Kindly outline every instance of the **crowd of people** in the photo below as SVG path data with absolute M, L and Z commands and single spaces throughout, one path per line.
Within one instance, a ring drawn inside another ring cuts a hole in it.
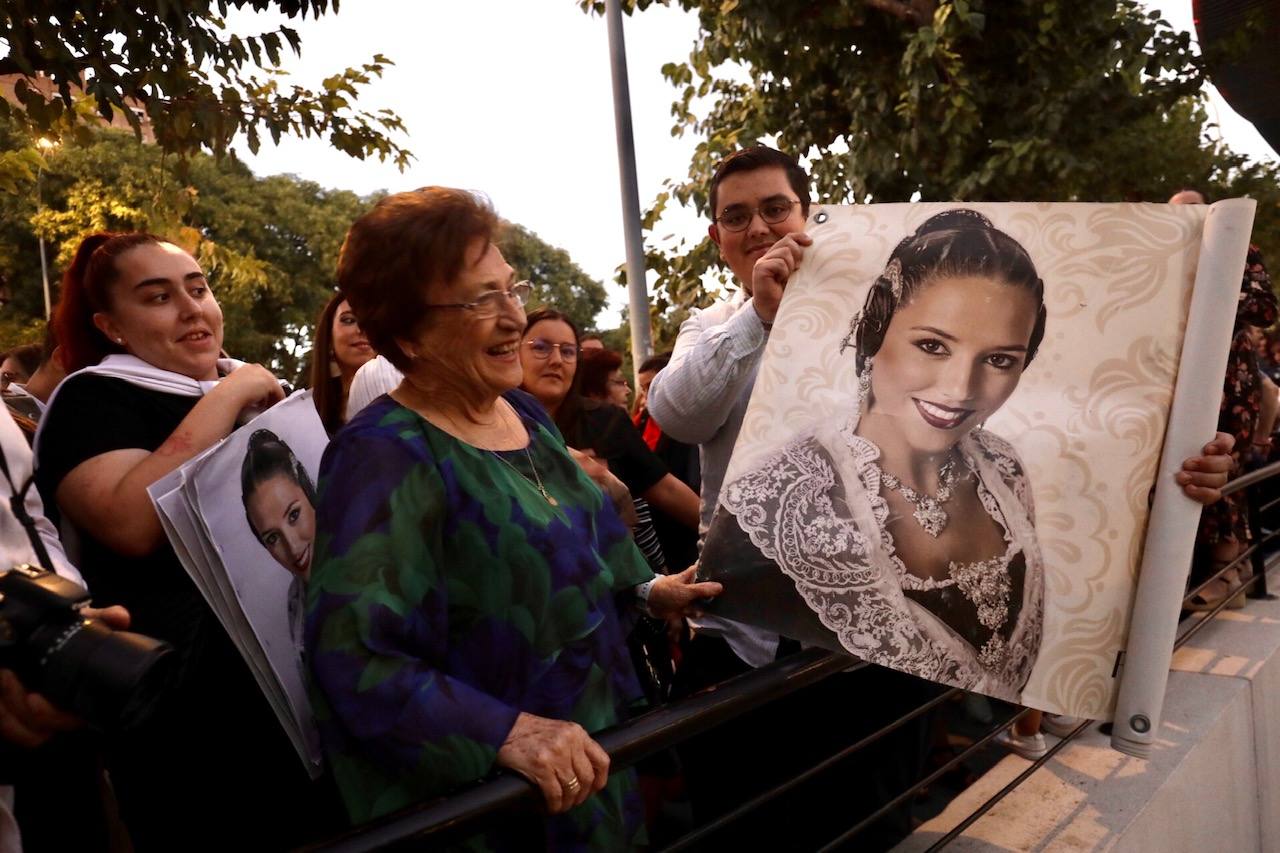
M 525 312 L 536 291 L 496 248 L 500 220 L 486 201 L 469 191 L 432 187 L 387 196 L 350 226 L 336 271 L 337 290 L 317 320 L 308 384 L 330 441 L 314 484 L 272 433 L 254 434 L 244 471 L 246 516 L 255 535 L 295 578 L 290 617 L 301 634 L 328 770 L 318 781 L 308 777 L 243 659 L 166 538 L 146 490 L 286 395 L 270 370 L 226 357 L 218 302 L 195 258 L 161 237 L 138 233 L 88 235 L 63 276 L 60 299 L 45 346 L 9 351 L 0 368 L 11 412 L 0 433 L 12 490 L 41 524 L 35 532 L 0 518 L 8 563 L 37 562 L 38 540 L 60 573 L 89 587 L 100 620 L 168 641 L 176 651 L 176 673 L 152 716 L 135 730 L 97 734 L 0 670 L 0 737 L 26 768 L 56 766 L 59 774 L 14 773 L 9 797 L 29 849 L 285 848 L 314 840 L 507 769 L 538 787 L 546 812 L 496 821 L 465 842 L 476 849 L 626 849 L 645 846 L 655 810 L 634 769 L 617 771 L 592 735 L 650 704 L 695 693 L 800 649 L 792 639 L 698 612 L 721 588 L 694 575 L 700 533 L 706 532 L 787 281 L 805 259 L 809 177 L 788 154 L 757 146 L 724 159 L 710 184 L 711 237 L 740 287 L 729 300 L 694 313 L 681 328 L 673 352 L 639 364 L 634 401 L 620 355 L 583 338 L 578 321 L 550 305 Z M 674 758 L 696 823 L 705 822 L 858 740 L 935 693 L 936 686 L 886 669 L 868 667 L 836 675 L 690 740 Z M 822 843 L 917 779 L 930 741 L 924 716 L 831 773 L 816 795 L 833 824 L 777 827 L 793 850 Z M 1010 391 L 1033 354 L 1044 303 L 1032 268 L 1025 283 L 1006 276 L 983 296 L 1010 300 L 1031 341 L 1006 365 Z M 1232 440 L 1221 435 L 1176 476 L 1189 497 L 1212 505 L 1234 464 Z M 915 300 L 897 291 L 874 341 L 860 343 L 889 376 L 893 330 Z M 280 495 L 302 494 L 315 508 L 314 529 L 271 528 Z M 938 494 L 948 472 L 918 466 L 895 471 L 916 492 Z M 21 849 L 16 825 L 0 797 L 0 849 Z M 922 242 L 955 241 L 961 223 L 932 223 Z M 922 272 L 912 287 L 941 292 L 945 278 Z M 910 828 L 892 815 L 883 830 L 886 845 Z M 760 845 L 769 839 L 758 827 L 741 829 L 738 841 Z M 1259 442 L 1235 430 L 1236 456 Z M 58 820 L 70 808 L 84 820 Z

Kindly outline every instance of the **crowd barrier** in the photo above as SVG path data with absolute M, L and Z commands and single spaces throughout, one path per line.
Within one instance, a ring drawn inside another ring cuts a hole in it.
M 626 768 L 651 755 L 674 746 L 710 728 L 834 674 L 864 666 L 853 658 L 813 648 L 727 681 L 697 695 L 661 707 L 596 735 L 596 739 L 609 754 L 614 770 Z M 434 801 L 425 802 L 356 828 L 309 849 L 337 853 L 422 849 L 446 844 L 513 809 L 537 809 L 541 796 L 532 785 L 514 774 L 500 773 L 493 778 Z M 1280 465 L 1279 461 L 1234 479 L 1223 490 L 1226 495 L 1246 491 L 1253 542 L 1237 559 L 1186 593 L 1185 603 L 1228 572 L 1248 565 L 1253 573 L 1244 583 L 1249 598 L 1267 598 L 1267 556 L 1280 532 Z M 663 848 L 664 853 L 695 849 L 714 849 L 716 833 L 886 736 L 962 693 L 954 689 L 942 692 L 897 719 L 792 778 L 746 802 L 712 822 L 700 826 Z M 952 770 L 989 748 L 995 736 L 1028 711 L 1024 710 L 997 720 L 970 745 L 831 840 L 821 850 L 856 849 L 858 835 L 889 812 L 909 802 Z M 947 846 L 1095 722 L 1085 721 L 927 848 L 933 852 Z M 1230 603 L 1229 597 L 1212 610 L 1184 620 L 1175 648 L 1184 645 Z

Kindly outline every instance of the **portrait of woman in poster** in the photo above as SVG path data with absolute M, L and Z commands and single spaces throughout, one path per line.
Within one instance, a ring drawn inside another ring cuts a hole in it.
M 713 524 L 704 557 L 734 568 L 740 585 L 744 567 L 753 565 L 751 598 L 764 608 L 787 608 L 788 636 L 829 646 L 833 633 L 842 647 L 863 660 L 1016 702 L 1036 661 L 1043 629 L 1044 567 L 1036 534 L 1032 493 L 1024 467 L 1010 444 L 982 427 L 1013 393 L 1045 333 L 1044 285 L 1024 247 L 974 210 L 955 209 L 932 216 L 895 247 L 841 345 L 842 361 L 858 371 L 858 399 L 847 417 L 802 434 L 723 488 L 719 513 L 737 522 Z

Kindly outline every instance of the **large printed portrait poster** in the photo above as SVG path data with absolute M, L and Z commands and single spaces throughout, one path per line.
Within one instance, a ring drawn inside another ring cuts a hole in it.
M 1095 719 L 1108 717 L 1115 700 L 1117 654 L 1123 649 L 1208 208 L 1201 206 L 1052 204 L 902 204 L 814 208 L 807 230 L 814 239 L 777 315 L 704 550 L 701 574 L 726 586 L 713 608 L 718 614 L 927 678 L 1043 709 Z

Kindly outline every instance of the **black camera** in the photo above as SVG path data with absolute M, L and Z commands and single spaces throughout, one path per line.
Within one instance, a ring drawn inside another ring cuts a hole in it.
M 27 689 L 40 693 L 58 707 L 80 717 L 93 727 L 107 731 L 123 731 L 134 727 L 148 716 L 170 681 L 176 657 L 167 643 L 138 634 L 112 629 L 97 619 L 86 619 L 80 611 L 90 600 L 86 589 L 52 572 L 21 564 L 0 575 L 0 666 L 14 671 Z

